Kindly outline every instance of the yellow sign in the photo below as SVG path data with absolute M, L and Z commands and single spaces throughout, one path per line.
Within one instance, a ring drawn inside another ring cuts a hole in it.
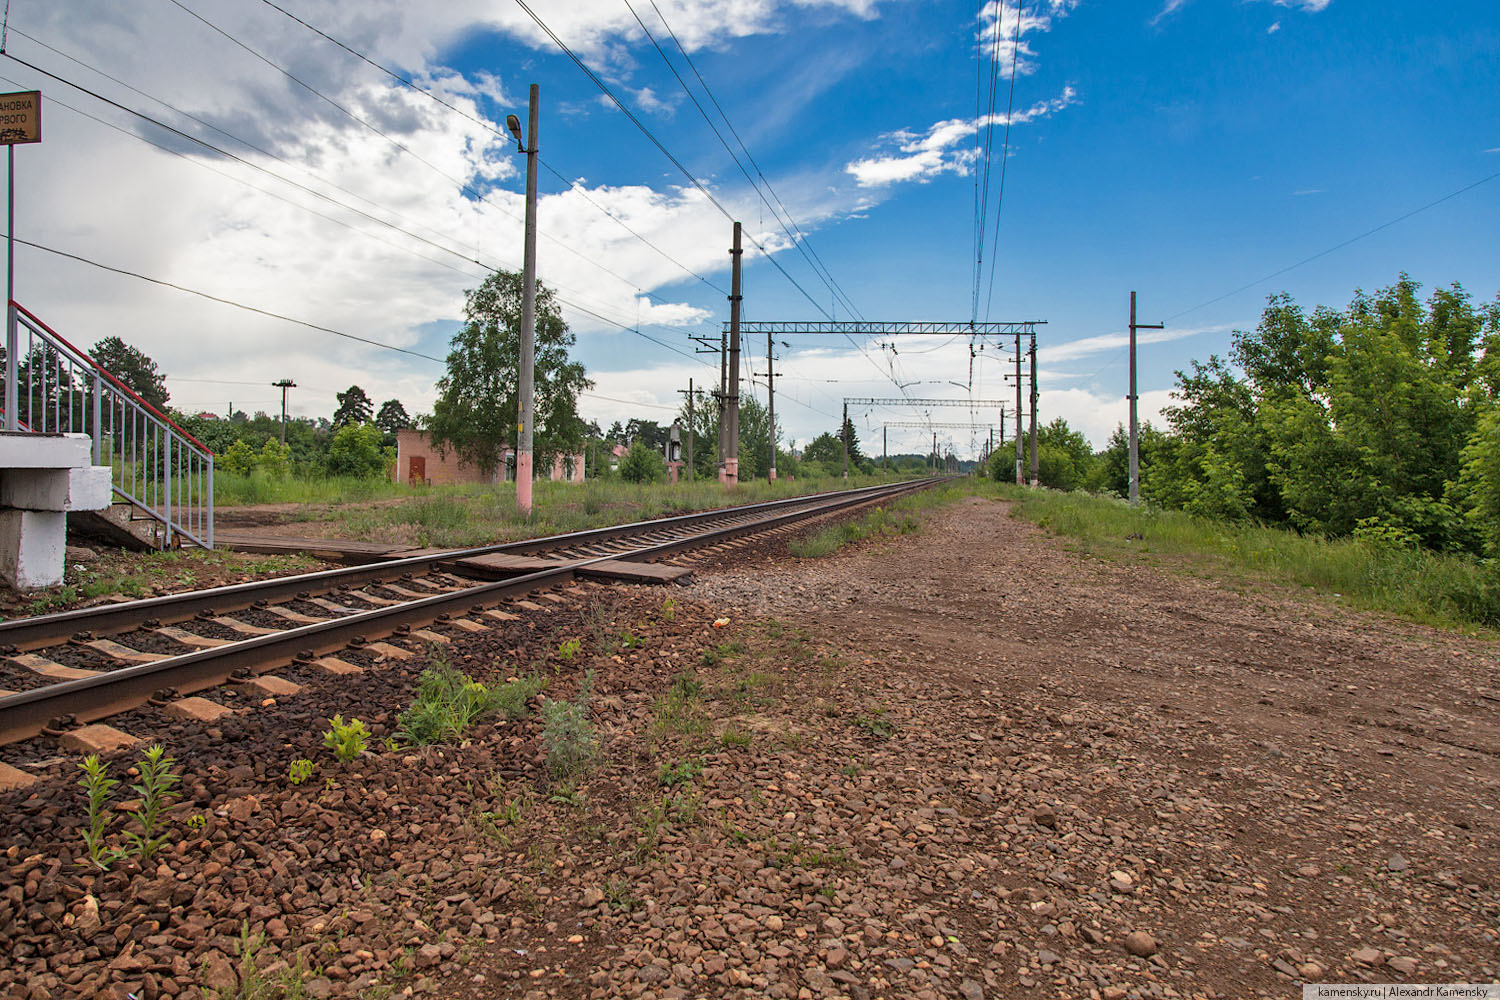
M 0 94 L 0 145 L 10 145 L 41 142 L 41 95 L 39 91 Z

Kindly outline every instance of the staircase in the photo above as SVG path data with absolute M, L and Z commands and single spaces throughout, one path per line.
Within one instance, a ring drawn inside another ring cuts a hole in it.
M 110 466 L 114 505 L 104 512 L 69 512 L 69 528 L 132 549 L 167 549 L 187 544 L 213 549 L 213 452 L 17 302 L 9 302 L 3 408 L 4 429 L 40 433 L 81 433 L 91 436 L 93 464 Z

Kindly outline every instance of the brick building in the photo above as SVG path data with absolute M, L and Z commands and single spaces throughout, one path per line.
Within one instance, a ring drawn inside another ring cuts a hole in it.
M 510 481 L 514 474 L 514 458 L 510 449 L 506 448 L 501 462 L 491 475 L 463 461 L 451 450 L 443 453 L 433 445 L 427 432 L 406 428 L 397 432 L 397 460 L 393 481 L 411 484 L 438 485 L 456 483 L 497 483 Z M 539 467 L 537 478 L 580 483 L 584 482 L 584 455 L 556 456 L 546 476 Z

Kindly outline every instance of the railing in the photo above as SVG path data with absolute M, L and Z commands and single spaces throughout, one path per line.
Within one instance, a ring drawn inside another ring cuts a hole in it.
M 44 433 L 87 433 L 92 439 L 93 464 L 111 466 L 113 493 L 156 523 L 155 542 L 164 549 L 185 541 L 213 549 L 213 452 L 20 304 L 9 302 L 4 383 L 4 430 Z

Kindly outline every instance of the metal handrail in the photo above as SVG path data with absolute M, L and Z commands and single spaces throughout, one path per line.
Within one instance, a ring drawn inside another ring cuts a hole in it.
M 213 452 L 168 416 L 17 302 L 10 301 L 8 311 L 7 343 L 15 346 L 5 359 L 5 400 L 15 411 L 5 410 L 7 428 L 42 433 L 87 433 L 91 438 L 93 463 L 110 467 L 113 493 L 158 523 L 156 540 L 164 549 L 185 540 L 207 549 L 213 549 Z

